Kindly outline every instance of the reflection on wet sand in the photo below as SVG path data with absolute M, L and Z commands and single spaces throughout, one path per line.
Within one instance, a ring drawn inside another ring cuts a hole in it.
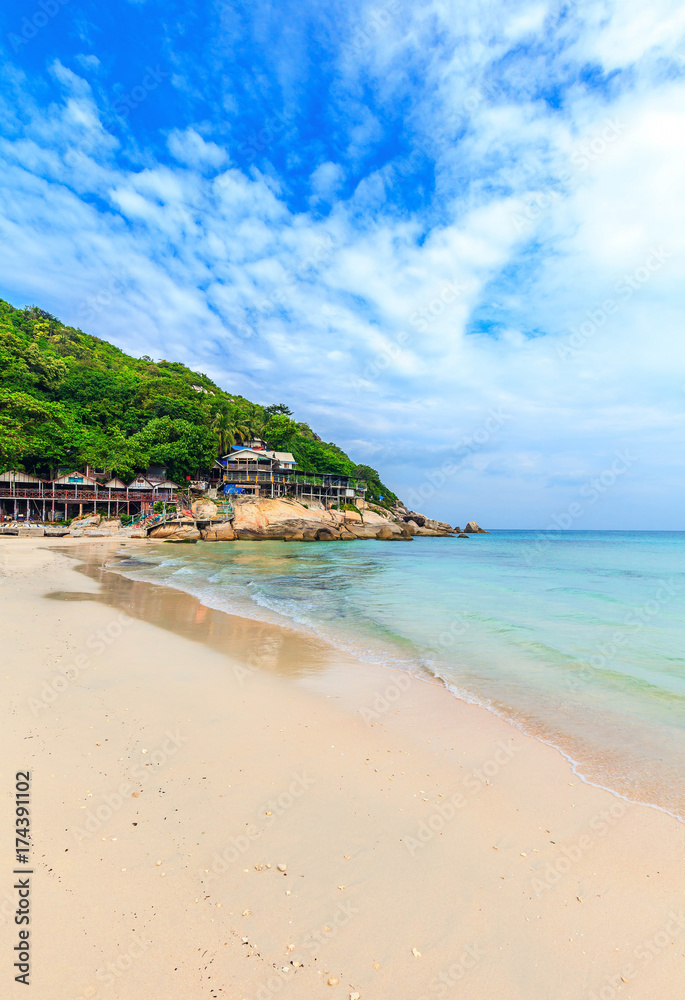
M 57 591 L 46 595 L 49 599 L 61 601 L 96 601 L 118 609 L 135 618 L 143 620 L 191 640 L 202 643 L 252 668 L 295 677 L 308 676 L 326 670 L 335 652 L 325 644 L 285 628 L 233 615 L 207 607 L 192 595 L 159 585 L 129 579 L 107 570 L 107 563 L 112 560 L 113 552 L 95 546 L 78 550 L 83 561 L 76 569 L 100 585 L 100 593 Z M 73 557 L 73 549 L 64 553 Z

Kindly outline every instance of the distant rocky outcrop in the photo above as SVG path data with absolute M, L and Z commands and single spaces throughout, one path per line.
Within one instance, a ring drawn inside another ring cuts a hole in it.
M 393 507 L 393 516 L 399 521 L 412 526 L 412 534 L 416 534 L 423 535 L 427 534 L 440 535 L 449 535 L 453 534 L 453 529 L 448 523 L 431 519 L 418 512 L 412 511 L 407 508 L 401 503 L 396 503 Z
M 474 521 L 469 521 L 464 528 L 464 532 L 469 534 L 478 533 L 489 533 L 483 529 Z

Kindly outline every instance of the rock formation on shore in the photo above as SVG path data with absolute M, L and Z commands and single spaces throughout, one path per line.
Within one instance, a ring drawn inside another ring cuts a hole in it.
M 414 535 L 452 536 L 453 532 L 448 524 L 431 520 L 408 511 L 401 517 L 382 508 L 368 506 L 363 510 L 328 510 L 318 501 L 303 503 L 290 498 L 276 499 L 239 496 L 234 498 L 235 514 L 233 521 L 217 521 L 217 507 L 209 500 L 202 500 L 202 507 L 193 508 L 194 517 L 186 522 L 167 523 L 153 528 L 149 536 L 158 539 L 175 539 L 199 537 L 205 541 L 262 540 L 307 541 L 349 541 L 365 539 L 392 540 L 411 540 Z

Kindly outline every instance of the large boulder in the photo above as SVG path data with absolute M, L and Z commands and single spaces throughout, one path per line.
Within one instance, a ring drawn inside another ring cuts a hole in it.
M 236 533 L 231 522 L 217 522 L 209 528 L 201 529 L 200 533 L 203 541 L 232 541 L 236 540 Z
M 426 518 L 425 517 L 423 526 L 438 532 L 448 534 L 452 533 L 452 528 L 448 523 Z
M 341 540 L 357 540 L 357 536 L 354 530 L 360 525 L 358 524 L 346 523 L 340 526 L 340 534 Z
M 312 526 L 312 522 L 306 520 L 302 518 L 293 517 L 267 524 L 264 528 L 264 537 L 272 539 L 289 540 L 293 540 L 292 535 L 301 535 L 307 528 Z
M 341 535 L 339 530 L 332 525 L 320 528 L 316 531 L 316 541 L 327 541 L 340 540 Z
M 75 528 L 96 527 L 100 524 L 101 518 L 101 514 L 90 512 L 92 513 L 85 513 L 72 519 L 71 526 Z
M 426 520 L 425 516 L 417 512 L 411 512 L 411 511 L 403 516 L 403 520 L 406 522 L 412 521 L 418 527 L 424 527 L 425 521 Z
M 191 508 L 194 516 L 197 520 L 210 520 L 218 516 L 218 509 L 216 504 L 211 500 L 207 498 L 201 498 L 193 501 Z
M 466 533 L 488 533 L 483 529 L 474 521 L 471 521 L 466 524 L 464 531 Z
M 151 530 L 149 537 L 166 541 L 171 540 L 177 541 L 186 540 L 199 540 L 201 537 L 200 531 L 195 527 L 193 523 L 181 524 L 162 524 Z
M 251 540 L 258 541 L 265 540 L 267 536 L 265 535 L 264 530 L 246 527 L 234 527 L 236 540 Z
M 380 529 L 378 525 L 374 524 L 359 523 L 348 526 L 348 530 L 357 539 L 375 539 L 377 536 Z
M 403 524 L 402 529 L 397 523 L 392 523 L 381 527 L 378 531 L 376 537 L 380 540 L 412 540 L 412 536 L 408 529 Z

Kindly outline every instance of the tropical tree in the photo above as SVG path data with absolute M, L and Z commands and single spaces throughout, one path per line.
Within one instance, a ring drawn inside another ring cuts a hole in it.
M 219 451 L 221 455 L 226 454 L 231 446 L 235 444 L 237 432 L 235 419 L 233 415 L 227 411 L 216 411 L 210 427 L 217 437 Z

